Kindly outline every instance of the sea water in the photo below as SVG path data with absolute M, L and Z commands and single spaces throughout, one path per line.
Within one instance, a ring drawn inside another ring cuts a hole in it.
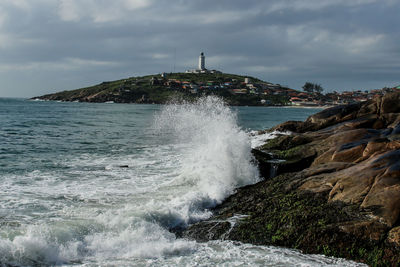
M 295 250 L 265 246 L 258 246 L 228 241 L 215 241 L 203 243 L 178 238 L 169 230 L 176 227 L 185 227 L 190 224 L 211 217 L 211 208 L 220 203 L 240 186 L 254 183 L 260 180 L 256 166 L 252 163 L 251 146 L 259 144 L 271 135 L 254 137 L 254 131 L 264 129 L 287 120 L 303 120 L 318 109 L 304 109 L 256 107 L 228 107 L 217 97 L 205 97 L 194 103 L 159 105 L 72 103 L 33 101 L 21 99 L 0 99 L 0 264 L 6 266 L 244 266 L 358 266 L 353 262 L 317 255 L 305 255 Z

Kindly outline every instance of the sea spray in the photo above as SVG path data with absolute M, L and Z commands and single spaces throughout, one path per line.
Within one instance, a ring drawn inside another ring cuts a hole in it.
M 190 184 L 192 189 L 184 195 L 174 200 L 175 204 L 183 199 L 183 204 L 186 214 L 182 214 L 187 224 L 207 217 L 211 214 L 203 209 L 215 206 L 232 193 L 234 189 L 240 186 L 257 182 L 259 178 L 257 168 L 252 162 L 251 148 L 249 136 L 237 125 L 237 116 L 220 98 L 213 96 L 199 98 L 196 102 L 183 102 L 165 106 L 156 118 L 156 129 L 160 132 L 169 132 L 174 137 L 175 141 L 186 146 L 180 166 L 181 173 L 173 183 L 182 185 Z
M 253 148 L 257 148 L 263 145 L 269 140 L 281 135 L 291 135 L 292 133 L 288 131 L 284 132 L 277 131 L 267 132 L 262 132 L 256 131 L 252 130 L 254 131 L 250 131 L 251 141 L 251 147 Z

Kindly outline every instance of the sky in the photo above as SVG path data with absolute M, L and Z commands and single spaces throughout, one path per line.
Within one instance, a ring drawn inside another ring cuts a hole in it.
M 183 72 L 187 69 L 196 68 L 200 52 L 204 52 L 206 57 L 206 68 L 220 70 L 224 72 L 253 76 L 269 82 L 276 83 L 300 90 L 306 81 L 321 84 L 325 91 L 364 90 L 400 85 L 400 0 L 200 0 L 7 0 L 0 0 L 0 97 L 31 97 L 66 90 L 85 87 L 107 81 L 142 75 L 155 74 L 163 72 Z

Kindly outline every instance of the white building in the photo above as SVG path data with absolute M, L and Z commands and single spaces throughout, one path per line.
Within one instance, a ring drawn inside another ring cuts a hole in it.
M 199 57 L 198 68 L 200 70 L 206 70 L 205 67 L 205 57 L 203 52 L 202 51 Z
M 205 68 L 205 57 L 203 52 L 202 51 L 199 57 L 198 64 L 198 69 L 192 69 L 186 70 L 186 73 L 221 73 L 220 71 L 214 70 L 209 70 Z

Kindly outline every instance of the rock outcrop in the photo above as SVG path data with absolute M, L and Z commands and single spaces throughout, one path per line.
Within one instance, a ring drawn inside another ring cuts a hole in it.
M 367 102 L 331 108 L 311 116 L 304 122 L 287 121 L 270 130 L 291 131 L 292 135 L 283 135 L 271 140 L 253 152 L 266 179 L 260 183 L 242 188 L 215 209 L 214 217 L 209 220 L 192 225 L 182 235 L 199 240 L 217 239 L 221 238 L 266 245 L 277 245 L 298 248 L 307 253 L 317 253 L 353 259 L 373 265 L 381 265 L 396 266 L 400 265 L 400 93 L 393 93 Z M 277 165 L 277 177 L 267 177 L 272 155 L 276 159 L 285 160 Z

